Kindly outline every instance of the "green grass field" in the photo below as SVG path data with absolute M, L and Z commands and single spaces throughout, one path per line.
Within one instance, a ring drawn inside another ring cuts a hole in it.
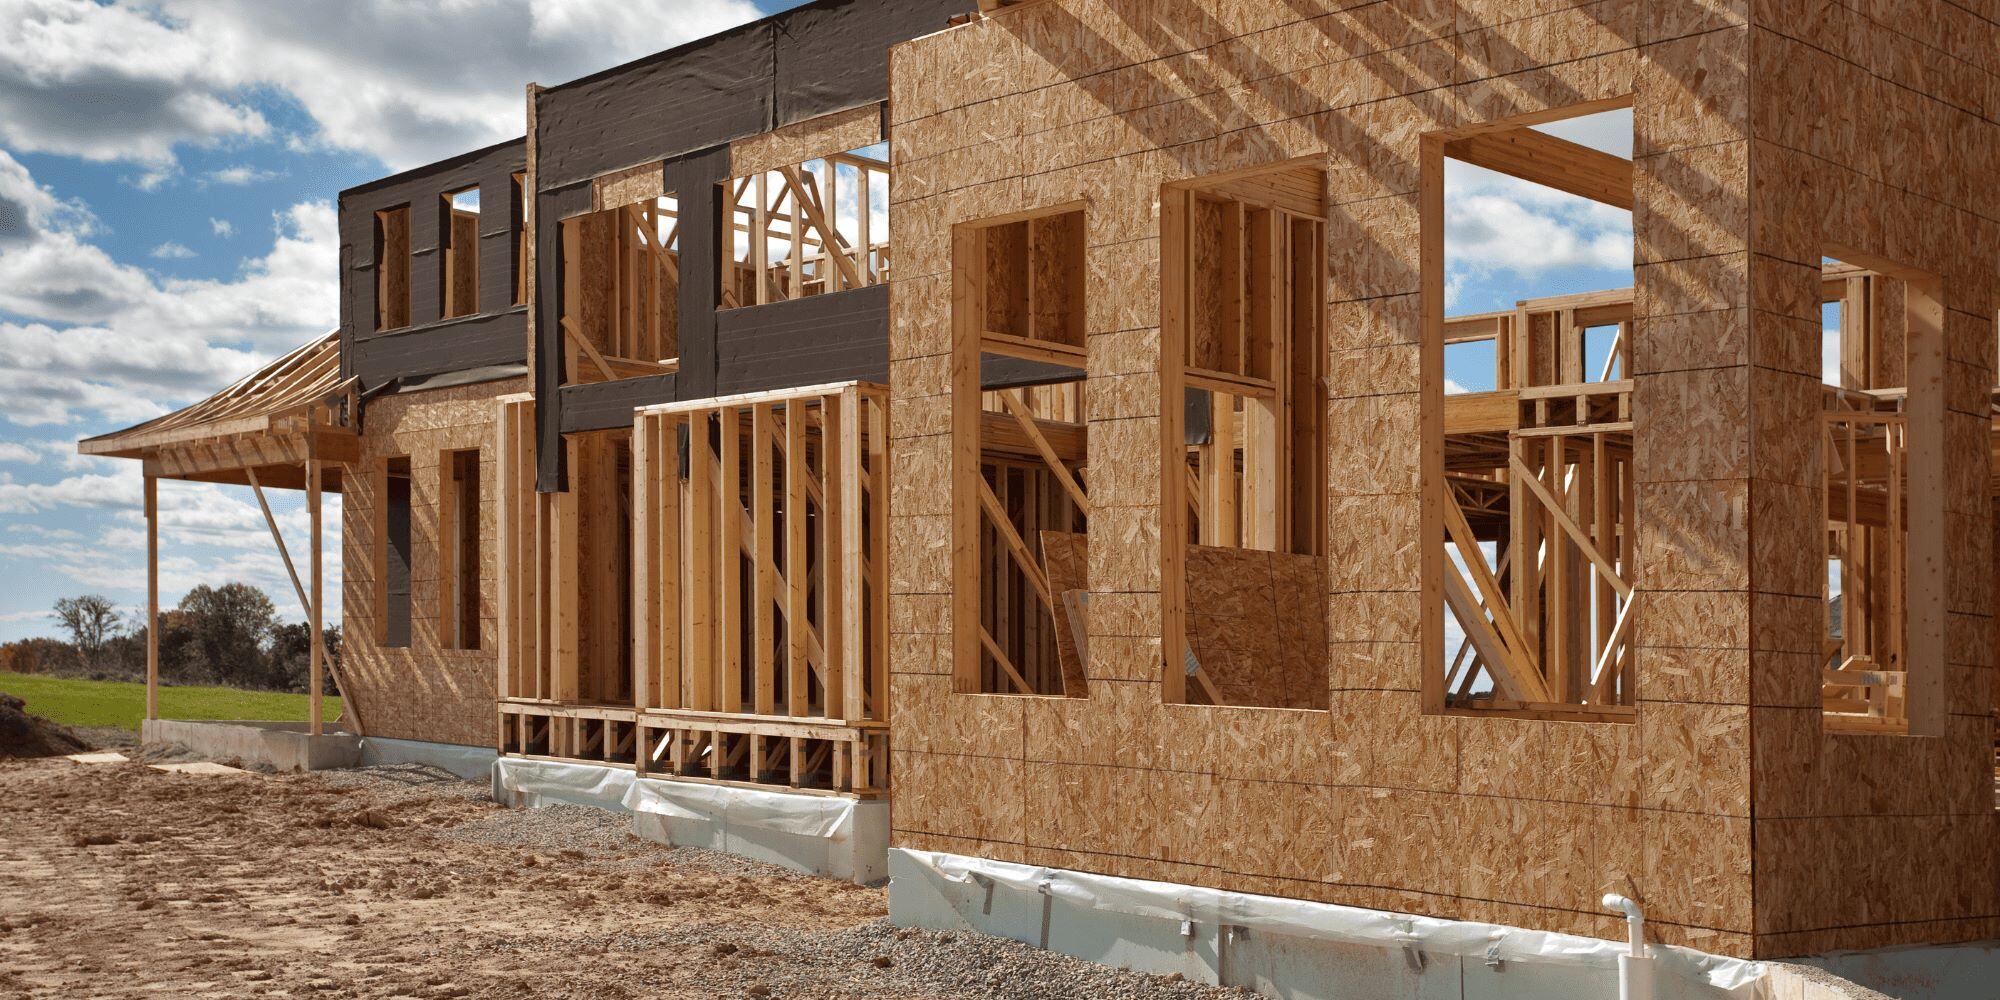
M 101 727 L 112 726 L 137 731 L 145 711 L 145 687 L 143 683 L 95 681 L 0 672 L 0 691 L 14 695 L 24 700 L 27 711 L 67 726 Z M 160 687 L 160 715 L 166 719 L 304 721 L 309 715 L 309 701 L 307 696 L 216 687 Z M 340 712 L 340 698 L 326 695 L 323 709 L 326 720 L 334 720 Z

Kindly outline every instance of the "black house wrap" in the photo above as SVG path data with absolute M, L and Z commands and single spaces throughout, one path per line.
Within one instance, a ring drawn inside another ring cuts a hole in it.
M 717 313 L 724 203 L 720 186 L 730 179 L 729 143 L 824 114 L 884 102 L 888 97 L 887 48 L 944 28 L 951 17 L 975 9 L 974 0 L 821 0 L 538 93 L 534 110 L 538 304 L 535 380 L 539 490 L 567 488 L 563 433 L 631 425 L 633 407 L 728 393 L 887 375 L 888 289 L 882 285 Z M 680 216 L 679 369 L 676 374 L 563 387 L 561 219 L 590 211 L 595 177 L 660 162 L 666 191 L 677 196 Z
M 391 382 L 486 368 L 503 374 L 525 365 L 527 346 L 526 309 L 514 304 L 514 242 L 522 229 L 521 208 L 513 197 L 513 175 L 525 169 L 525 139 L 516 139 L 347 189 L 338 198 L 341 271 L 340 325 L 342 377 L 357 377 L 363 394 L 375 393 Z M 474 314 L 441 321 L 443 263 L 441 228 L 443 195 L 476 185 L 480 191 L 479 294 Z M 409 205 L 411 324 L 405 328 L 376 331 L 375 212 Z

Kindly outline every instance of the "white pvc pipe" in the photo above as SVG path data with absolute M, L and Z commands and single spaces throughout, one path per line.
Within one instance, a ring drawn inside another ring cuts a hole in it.
M 1606 894 L 1601 902 L 1607 909 L 1624 914 L 1627 920 L 1629 948 L 1628 953 L 1619 957 L 1619 1000 L 1652 1000 L 1653 990 L 1652 962 L 1647 953 L 1644 938 L 1644 914 L 1638 902 L 1617 894 Z

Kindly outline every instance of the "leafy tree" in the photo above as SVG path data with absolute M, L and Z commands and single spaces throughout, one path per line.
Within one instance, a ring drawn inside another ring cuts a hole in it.
M 0 671 L 25 674 L 58 673 L 72 669 L 77 665 L 77 654 L 74 646 L 56 639 L 41 637 L 33 637 L 0 644 Z
M 74 645 L 87 664 L 95 665 L 99 662 L 107 643 L 120 629 L 120 619 L 115 607 L 108 599 L 98 594 L 59 598 L 55 603 L 54 610 L 59 623 L 71 636 Z
M 269 683 L 274 689 L 305 693 L 310 691 L 310 668 L 311 630 L 308 622 L 278 624 L 273 630 L 270 649 L 270 666 Z M 322 693 L 329 694 L 337 693 L 330 677 L 341 656 L 341 634 L 338 626 L 328 624 L 323 631 L 330 662 L 323 675 Z
M 179 624 L 187 630 L 186 654 L 179 664 L 188 675 L 227 685 L 242 687 L 268 687 L 269 679 L 265 645 L 277 623 L 274 605 L 264 591 L 245 583 L 229 583 L 218 587 L 199 585 L 190 590 L 179 603 Z M 162 622 L 162 662 L 164 671 L 168 625 Z

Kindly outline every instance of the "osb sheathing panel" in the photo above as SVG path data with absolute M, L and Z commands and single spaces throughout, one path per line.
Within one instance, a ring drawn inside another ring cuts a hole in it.
M 1821 220 L 1850 219 L 1863 237 L 1972 291 L 1950 344 L 1966 394 L 1988 383 L 1993 255 L 1941 254 L 1937 247 L 1993 246 L 1996 190 L 1938 162 L 1994 155 L 1990 125 L 1965 113 L 1993 102 L 1991 22 L 1936 14 L 1843 30 L 1838 68 L 1769 51 L 1771 31 L 1819 30 L 1820 8 L 1753 27 L 1742 5 L 1700 2 L 1532 5 L 1398 0 L 1362 5 L 1126 0 L 1047 0 L 903 45 L 892 54 L 895 277 L 891 357 L 942 361 L 949 353 L 951 226 L 1079 201 L 1085 207 L 1087 340 L 1091 388 L 1090 690 L 1086 701 L 951 693 L 948 513 L 920 495 L 892 528 L 892 667 L 927 708 L 896 713 L 898 844 L 1034 863 L 1615 937 L 1620 928 L 1595 902 L 1602 891 L 1637 892 L 1659 939 L 1735 954 L 1781 953 L 1811 939 L 1753 908 L 1752 830 L 1765 803 L 1783 799 L 1822 858 L 1921 851 L 1921 822 L 1878 824 L 1880 843 L 1820 831 L 1872 805 L 1799 789 L 1834 759 L 1881 795 L 1908 796 L 1944 816 L 1971 792 L 1896 785 L 1919 770 L 1972 775 L 1972 757 L 1921 748 L 1871 756 L 1872 739 L 1819 733 L 1815 653 L 1825 624 L 1818 594 L 1805 593 L 1797 540 L 1767 520 L 1799 514 L 1817 470 L 1812 450 L 1787 439 L 1817 368 L 1817 322 L 1759 284 L 1816 267 L 1819 248 L 1771 227 L 1780 196 Z M 1409 347 L 1420 341 L 1419 150 L 1423 133 L 1626 95 L 1635 102 L 1637 377 L 1641 495 L 1638 720 L 1630 725 L 1427 716 L 1419 691 L 1419 376 Z M 1299 156 L 1321 157 L 1329 182 L 1328 556 L 1324 582 L 1331 686 L 1312 711 L 1160 704 L 1158 409 L 1159 321 L 1159 185 Z M 1971 852 L 1969 911 L 1926 884 L 1900 912 L 1914 921 L 1862 941 L 1969 938 L 1991 906 L 1991 805 L 1970 834 L 1954 817 L 1937 843 Z M 917 450 L 915 473 L 895 464 L 898 497 L 931 490 L 949 464 L 948 403 L 929 378 L 893 379 L 899 434 Z M 1775 65 L 1824 97 L 1848 91 L 1810 82 L 1877 65 L 1894 85 L 1849 80 L 1856 92 L 1897 102 L 1879 117 L 1827 106 L 1808 116 L 1761 97 L 1752 122 L 1751 78 Z M 1971 522 L 1953 649 L 1985 663 L 1987 542 Z M 1861 123 L 1890 123 L 1854 181 L 1823 190 L 1811 172 L 1845 156 Z M 1824 876 L 1802 862 L 1756 879 L 1756 901 Z M 1789 709 L 1812 730 L 1758 743 L 1763 708 Z M 1765 150 L 1792 144 L 1808 155 L 1767 185 Z M 1849 207 L 1861 198 L 1895 209 L 1872 218 Z M 1935 113 L 1913 95 L 1934 93 L 1953 112 Z
M 743 177 L 798 164 L 817 157 L 859 149 L 881 141 L 882 110 L 879 105 L 868 105 L 795 123 L 768 133 L 735 141 L 730 144 L 731 176 Z
M 1995 888 L 1990 705 L 1979 695 L 1991 660 L 1992 544 L 1989 455 L 1993 328 L 2000 260 L 1967 247 L 1992 247 L 2000 202 L 1979 178 L 2000 151 L 2000 129 L 1989 118 L 1995 78 L 1990 55 L 1968 62 L 1954 48 L 1993 52 L 1997 34 L 1991 21 L 1954 19 L 1964 37 L 1947 41 L 1936 16 L 1877 16 L 1836 6 L 1809 18 L 1760 21 L 1751 32 L 1753 279 L 1753 363 L 1807 373 L 1753 375 L 1752 587 L 1776 616 L 1771 633 L 1800 633 L 1818 608 L 1763 595 L 1795 594 L 1812 583 L 1819 567 L 1797 555 L 1810 540 L 1791 537 L 1821 509 L 1817 490 L 1779 484 L 1814 481 L 1820 474 L 1811 423 L 1797 418 L 1814 370 L 1811 357 L 1787 357 L 1773 345 L 1808 340 L 1817 329 L 1819 258 L 1838 247 L 1932 273 L 1943 281 L 1946 429 L 1945 592 L 1950 610 L 1946 662 L 1909 665 L 1946 673 L 1948 717 L 1940 734 L 1918 738 L 1827 733 L 1805 690 L 1814 663 L 1760 649 L 1751 653 L 1752 689 L 1759 701 L 1751 724 L 1757 951 L 1770 954 L 1987 937 L 2000 930 Z
M 382 397 L 367 406 L 361 439 L 362 461 L 343 479 L 343 675 L 359 702 L 371 736 L 484 746 L 493 744 L 497 637 L 497 482 L 494 446 L 495 397 L 526 390 L 523 379 Z M 437 543 L 441 451 L 481 448 L 480 555 L 480 649 L 446 649 L 440 644 Z M 408 648 L 379 646 L 374 560 L 377 543 L 377 472 L 385 458 L 407 456 L 411 471 L 411 628 Z

